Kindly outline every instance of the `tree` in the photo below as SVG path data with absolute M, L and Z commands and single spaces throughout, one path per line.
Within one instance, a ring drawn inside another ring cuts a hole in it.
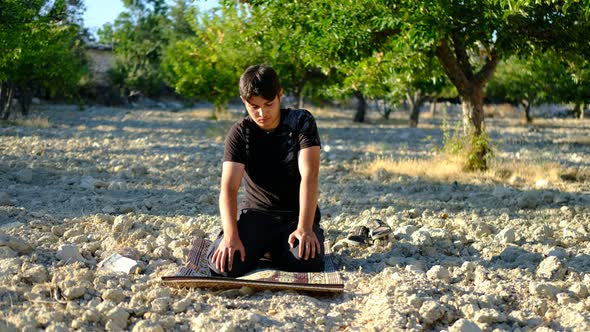
M 199 13 L 196 8 L 192 8 L 188 19 L 194 34 L 176 41 L 165 49 L 162 66 L 167 81 L 181 95 L 190 99 L 203 99 L 212 101 L 215 107 L 213 115 L 225 107 L 229 100 L 239 95 L 237 83 L 241 74 L 249 64 L 260 62 L 261 56 L 260 48 L 250 33 L 255 30 L 249 28 L 250 23 L 246 20 L 241 6 L 233 6 L 224 9 L 220 12 L 206 13 Z
M 70 7 L 64 0 L 52 1 L 41 0 L 19 1 L 1 0 L 0 5 L 0 19 L 3 23 L 0 27 L 0 41 L 3 51 L 0 55 L 0 113 L 5 120 L 9 117 L 13 97 L 18 94 L 22 114 L 27 115 L 30 107 L 32 98 L 35 93 L 43 93 L 49 96 L 60 94 L 68 96 L 75 95 L 80 78 L 85 74 L 86 70 L 79 37 L 81 28 L 77 23 L 77 7 L 83 5 L 78 1 L 73 1 Z
M 273 24 L 285 26 L 292 30 L 301 29 L 307 33 L 299 35 L 305 48 L 302 52 L 311 64 L 316 64 L 323 68 L 334 67 L 339 68 L 366 58 L 375 51 L 420 53 L 437 59 L 447 76 L 458 92 L 462 101 L 464 134 L 469 142 L 477 142 L 470 145 L 470 160 L 475 161 L 467 167 L 474 169 L 483 169 L 487 168 L 486 157 L 490 148 L 484 143 L 483 112 L 484 87 L 492 77 L 500 59 L 515 54 L 535 53 L 537 49 L 569 49 L 578 51 L 588 48 L 586 37 L 590 31 L 586 13 L 588 9 L 576 1 L 540 1 L 486 0 L 449 1 L 437 0 L 417 1 L 409 0 L 391 1 L 387 0 L 375 1 L 364 0 L 344 1 L 313 0 L 302 2 L 259 0 L 251 2 L 256 6 L 261 6 L 273 20 Z M 509 6 L 518 1 L 518 10 L 514 10 Z
M 120 14 L 113 24 L 107 24 L 98 31 L 100 42 L 113 45 L 116 58 L 115 66 L 109 73 L 114 84 L 119 87 L 124 96 L 131 97 L 142 94 L 152 97 L 158 97 L 166 87 L 160 68 L 161 59 L 163 51 L 169 42 L 170 21 L 167 15 L 169 11 L 165 0 L 125 0 L 126 11 Z
M 556 66 L 554 60 L 543 53 L 542 55 L 524 58 L 519 58 L 515 56 L 509 58 L 499 64 L 495 75 L 486 88 L 486 95 L 488 98 L 506 101 L 516 105 L 522 106 L 524 110 L 524 117 L 527 123 L 532 123 L 532 117 L 530 112 L 531 106 L 548 101 L 550 97 L 549 93 L 554 91 L 551 86 L 558 76 L 563 76 L 565 73 L 562 66 Z
M 581 119 L 584 118 L 584 114 L 590 102 L 590 62 L 587 57 L 578 54 L 568 56 L 563 62 L 566 68 L 565 75 L 558 76 L 562 79 L 559 92 L 559 96 L 562 101 L 574 103 L 574 107 L 573 111 L 575 116 Z

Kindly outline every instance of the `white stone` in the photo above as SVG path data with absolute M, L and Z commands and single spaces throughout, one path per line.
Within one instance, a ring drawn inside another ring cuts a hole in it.
M 190 299 L 186 298 L 183 299 L 178 301 L 174 301 L 171 305 L 171 309 L 176 313 L 184 312 L 189 305 L 190 305 L 192 301 Z
M 164 332 L 164 329 L 158 324 L 157 323 L 146 320 L 142 320 L 137 323 L 133 326 L 132 332 Z
M 61 291 L 66 299 L 71 300 L 81 297 L 85 294 L 86 290 L 86 287 L 81 285 L 71 285 Z
M 435 301 L 431 300 L 426 300 L 422 305 L 419 310 L 420 315 L 423 322 L 427 324 L 431 324 L 443 317 L 444 311 L 440 304 Z
M 417 309 L 421 307 L 424 301 L 425 300 L 415 294 L 412 294 L 407 297 L 407 303 Z
M 422 274 L 424 273 L 424 269 L 423 265 L 418 262 L 419 263 L 414 263 L 406 265 L 406 271 L 411 272 L 418 274 Z
M 29 244 L 23 240 L 19 238 L 5 234 L 0 233 L 0 246 L 5 246 L 10 248 L 20 254 L 27 254 L 33 251 L 32 247 Z
M 418 245 L 430 245 L 432 242 L 432 240 L 429 232 L 424 230 L 420 230 L 411 234 L 411 239 L 413 244 Z
M 38 284 L 43 283 L 49 280 L 49 275 L 47 270 L 45 266 L 37 264 L 23 263 L 22 268 L 21 266 L 22 275 L 24 278 L 29 280 L 33 283 L 37 283 Z
M 575 229 L 569 227 L 565 227 L 564 229 L 563 227 L 562 235 L 564 239 L 577 242 L 586 240 L 587 236 L 581 232 Z
M 577 300 L 571 295 L 567 293 L 558 293 L 556 296 L 558 304 L 562 305 L 566 305 L 577 302 Z
M 434 280 L 440 280 L 445 282 L 449 282 L 450 280 L 450 275 L 448 269 L 440 265 L 436 265 L 434 266 L 428 270 L 426 274 L 429 279 Z
M 418 228 L 414 225 L 406 225 L 398 228 L 393 232 L 395 236 L 402 237 L 408 237 L 412 235 Z
M 537 296 L 545 298 L 555 298 L 556 296 L 560 291 L 560 289 L 556 286 L 552 284 L 548 283 L 531 283 L 529 286 L 529 292 L 534 295 Z
M 497 234 L 494 238 L 496 242 L 503 244 L 515 243 L 516 239 L 516 234 L 513 228 L 505 228 Z
M 577 282 L 579 283 L 575 283 L 570 286 L 569 291 L 576 295 L 579 299 L 583 299 L 589 296 L 589 292 L 586 284 Z
M 132 227 L 134 223 L 132 219 L 125 215 L 120 215 L 115 218 L 112 228 L 112 233 L 117 237 L 127 233 Z
M 560 259 L 564 259 L 568 257 L 568 253 L 564 248 L 555 246 L 557 247 L 552 247 L 547 251 L 546 255 L 548 256 L 552 256 L 556 257 Z
M 127 322 L 129 317 L 129 313 L 124 309 L 120 307 L 115 307 L 108 311 L 105 315 L 108 320 L 112 321 L 117 325 L 122 328 L 126 328 L 127 326 Z
M 109 300 L 118 303 L 122 302 L 126 297 L 123 291 L 119 289 L 109 289 L 104 291 L 101 295 L 101 296 L 103 300 Z
M 449 332 L 481 332 L 482 330 L 477 324 L 470 320 L 466 319 L 459 319 L 449 328 Z
M 484 308 L 474 313 L 474 319 L 475 321 L 480 323 L 487 324 L 499 322 L 503 322 L 507 319 L 506 318 L 505 314 L 502 313 L 495 309 L 491 308 Z
M 562 265 L 561 261 L 557 257 L 553 256 L 549 256 L 542 261 L 539 265 L 536 272 L 537 276 L 547 279 L 558 279 L 562 278 L 565 274 L 565 270 Z
M 467 262 L 463 262 L 463 263 L 461 266 L 461 270 L 465 271 L 466 272 L 473 272 L 477 268 L 477 264 L 471 261 L 465 261 Z
M 86 262 L 86 259 L 81 255 L 77 246 L 73 244 L 65 244 L 60 246 L 59 250 L 57 251 L 56 256 L 59 260 L 64 262 L 68 264 L 76 262 Z

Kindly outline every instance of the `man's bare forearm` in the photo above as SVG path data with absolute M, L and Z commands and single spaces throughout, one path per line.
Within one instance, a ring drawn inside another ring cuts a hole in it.
M 220 194 L 219 203 L 220 212 L 224 234 L 229 237 L 238 235 L 237 226 L 237 192 L 233 192 L 232 190 L 222 190 Z
M 305 179 L 302 179 L 300 186 L 300 211 L 299 215 L 298 228 L 309 231 L 311 231 L 314 222 L 315 212 L 317 207 L 318 191 L 318 177 L 316 173 L 312 175 L 308 175 Z

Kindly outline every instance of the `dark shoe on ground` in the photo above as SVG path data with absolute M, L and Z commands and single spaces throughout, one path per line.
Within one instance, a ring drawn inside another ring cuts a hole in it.
M 369 224 L 370 224 L 371 228 L 370 237 L 374 240 L 381 239 L 387 237 L 392 233 L 392 229 L 385 223 L 382 220 L 378 219 L 372 219 Z
M 369 234 L 369 230 L 367 227 L 363 226 L 355 226 L 352 231 L 343 241 L 352 246 L 366 246 L 368 243 Z

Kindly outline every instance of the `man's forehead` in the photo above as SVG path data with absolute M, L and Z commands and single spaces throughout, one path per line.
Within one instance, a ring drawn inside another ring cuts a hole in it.
M 276 97 L 272 100 L 268 100 L 260 96 L 253 96 L 249 99 L 245 101 L 247 101 L 247 103 L 255 105 L 260 104 L 268 103 L 273 101 Z

